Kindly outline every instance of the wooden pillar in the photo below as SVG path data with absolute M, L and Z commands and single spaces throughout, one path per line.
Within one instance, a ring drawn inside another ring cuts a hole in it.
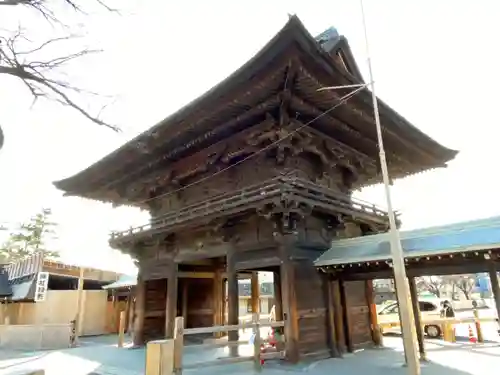
M 370 310 L 370 322 L 372 333 L 372 337 L 373 341 L 376 346 L 383 346 L 382 340 L 382 336 L 379 329 L 378 323 L 378 319 L 377 310 L 375 302 L 375 295 L 373 285 L 373 280 L 368 280 L 366 283 L 366 294 L 367 300 Z
M 142 346 L 144 343 L 144 327 L 145 305 L 145 299 L 146 287 L 145 282 L 142 277 L 140 267 L 139 270 L 139 274 L 137 279 L 136 292 L 135 310 L 134 329 L 133 342 L 134 346 Z
M 80 266 L 79 271 L 78 285 L 77 298 L 77 308 L 75 320 L 76 328 L 76 332 L 75 341 L 78 342 L 79 337 L 82 333 L 83 318 L 84 310 L 84 289 L 83 291 L 84 285 L 84 268 Z
M 178 279 L 178 265 L 173 259 L 169 266 L 169 269 L 167 283 L 167 290 L 166 311 L 165 334 L 165 338 L 173 338 L 174 334 L 174 330 L 175 320 L 177 313 L 177 301 Z
M 252 272 L 251 275 L 251 299 L 252 313 L 260 313 L 260 287 L 258 277 L 258 272 Z
M 341 357 L 337 343 L 337 338 L 335 318 L 334 296 L 333 287 L 333 283 L 329 274 L 323 274 L 323 281 L 326 285 L 326 296 L 327 310 L 328 324 L 329 334 L 328 334 L 330 350 L 331 357 Z
M 294 238 L 293 234 L 286 234 L 282 232 L 277 234 L 275 238 L 278 240 L 279 252 L 282 262 L 280 268 L 280 272 L 282 291 L 283 314 L 284 318 L 285 344 L 286 357 L 290 362 L 295 363 L 299 361 L 299 354 L 298 343 L 299 339 L 298 318 L 295 289 L 295 280 L 294 263 L 290 258 L 290 254 L 294 244 Z
M 500 286 L 497 274 L 497 270 L 496 263 L 491 262 L 490 260 L 490 265 L 489 274 L 493 297 L 494 299 L 497 312 L 497 318 L 500 319 Z
M 228 298 L 228 325 L 239 325 L 239 314 L 238 291 L 238 283 L 237 274 L 235 266 L 234 254 L 235 250 L 233 243 L 232 246 L 228 251 L 227 256 L 227 280 L 228 286 L 227 290 Z M 237 330 L 228 332 L 228 337 L 229 341 L 239 341 L 239 333 Z M 233 357 L 238 355 L 238 347 L 234 345 L 230 345 L 230 353 Z
M 344 334 L 345 344 L 348 352 L 353 352 L 354 348 L 352 340 L 352 328 L 350 316 L 349 311 L 349 304 L 347 300 L 346 292 L 345 287 L 345 281 L 339 278 L 339 289 L 342 308 L 342 314 L 343 320 L 342 318 L 344 329 Z
M 410 276 L 409 281 L 410 296 L 411 298 L 412 306 L 414 313 L 414 320 L 416 331 L 419 349 L 420 359 L 422 360 L 426 360 L 426 356 L 424 340 L 424 333 L 422 325 L 420 308 L 418 298 L 418 293 L 415 278 Z
M 189 278 L 183 278 L 182 281 L 182 298 L 181 296 L 182 302 L 182 315 L 184 320 L 184 324 L 187 324 L 188 314 L 188 294 Z
M 216 269 L 213 281 L 213 307 L 214 305 L 213 314 L 214 312 L 213 319 L 213 325 L 216 326 L 224 325 L 222 314 L 223 305 L 222 294 L 222 273 L 220 269 Z M 214 333 L 214 337 L 221 337 L 223 333 L 219 332 Z
M 125 332 L 128 333 L 129 333 L 130 318 L 130 314 L 132 303 L 133 294 L 132 293 L 132 288 L 130 288 L 128 292 L 127 297 L 125 313 Z
M 221 311 L 222 316 L 221 320 L 223 325 L 224 325 L 228 324 L 227 315 L 227 279 L 223 278 L 222 281 L 222 313 Z
M 336 344 L 338 352 L 340 356 L 347 351 L 346 344 L 345 332 L 344 327 L 344 308 L 342 304 L 342 298 L 340 288 L 340 281 L 331 281 L 332 286 L 333 306 L 334 317 L 336 336 Z
M 275 313 L 275 317 L 276 321 L 282 321 L 283 319 L 282 297 L 281 284 L 280 272 L 274 272 L 273 275 L 274 298 Z

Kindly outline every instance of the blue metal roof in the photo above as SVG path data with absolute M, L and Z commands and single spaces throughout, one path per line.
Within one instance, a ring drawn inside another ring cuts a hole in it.
M 400 236 L 405 257 L 416 257 L 429 256 L 459 252 L 468 252 L 500 248 L 500 217 L 489 218 L 409 231 L 401 231 Z M 390 259 L 390 246 L 388 233 L 333 241 L 331 248 L 315 261 L 316 266 L 336 265 L 372 261 L 384 261 Z
M 106 285 L 101 288 L 105 289 L 113 289 L 136 286 L 137 282 L 137 276 L 135 275 L 121 275 L 118 280 L 112 283 Z

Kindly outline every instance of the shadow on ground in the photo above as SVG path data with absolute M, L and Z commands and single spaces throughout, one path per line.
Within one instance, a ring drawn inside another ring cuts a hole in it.
M 0 374 L 8 374 L 9 370 L 25 368 L 46 368 L 46 375 L 97 375 L 135 375 L 144 374 L 145 349 L 117 348 L 116 343 L 116 337 L 109 337 L 85 338 L 78 348 L 40 353 L 31 353 L 31 356 L 22 355 L 15 358 L 6 359 L 7 352 L 0 356 Z M 404 367 L 404 356 L 401 350 L 401 340 L 397 338 L 387 339 L 388 347 L 383 349 L 372 349 L 359 351 L 353 354 L 346 355 L 341 359 L 331 359 L 320 361 L 303 362 L 298 365 L 292 365 L 277 361 L 269 361 L 264 364 L 263 375 L 272 375 L 302 373 L 318 375 L 336 374 L 345 375 L 371 374 L 369 375 L 408 374 L 408 369 Z M 455 360 L 457 353 L 467 361 L 467 355 L 476 355 L 475 351 L 468 350 L 458 347 L 442 347 L 432 344 L 433 348 L 429 348 L 429 357 L 436 356 L 438 361 L 425 363 L 422 368 L 422 375 L 479 375 L 494 374 L 498 371 L 490 372 L 483 369 L 479 372 L 468 372 L 460 370 Z M 187 375 L 213 375 L 236 374 L 247 375 L 254 374 L 251 363 L 244 363 L 235 365 L 213 366 L 183 371 Z M 193 350 L 189 348 L 186 352 L 185 362 L 197 362 L 214 359 L 213 353 L 202 349 Z M 3 366 L 9 361 L 21 361 L 8 367 Z M 493 371 L 494 366 L 490 366 Z

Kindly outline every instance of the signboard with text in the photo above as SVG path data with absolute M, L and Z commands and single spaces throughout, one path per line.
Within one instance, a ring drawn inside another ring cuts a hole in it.
M 48 272 L 39 272 L 36 280 L 35 291 L 34 301 L 37 302 L 41 302 L 45 301 L 46 297 L 47 290 L 48 288 L 49 274 Z

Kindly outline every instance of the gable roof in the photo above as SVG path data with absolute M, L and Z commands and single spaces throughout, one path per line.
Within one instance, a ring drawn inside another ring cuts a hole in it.
M 489 218 L 415 230 L 399 232 L 405 258 L 432 256 L 461 252 L 473 252 L 500 248 L 500 216 Z M 316 267 L 390 260 L 391 256 L 389 233 L 373 235 L 333 241 L 330 249 L 320 256 L 315 262 Z

